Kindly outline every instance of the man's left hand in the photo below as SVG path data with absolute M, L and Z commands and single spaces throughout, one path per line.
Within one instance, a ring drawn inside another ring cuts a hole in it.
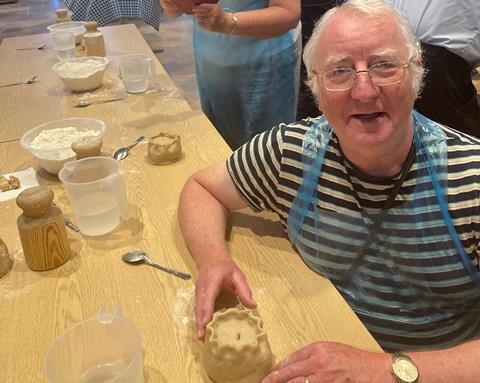
M 295 352 L 278 364 L 270 374 L 262 380 L 262 383 L 343 383 L 347 382 L 356 383 L 393 383 L 394 379 L 391 373 L 391 364 L 392 360 L 390 354 L 369 352 L 354 348 L 340 343 L 326 342 L 315 342 Z

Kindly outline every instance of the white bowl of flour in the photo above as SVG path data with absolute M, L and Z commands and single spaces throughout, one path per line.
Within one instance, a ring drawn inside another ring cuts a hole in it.
M 65 163 L 75 158 L 75 154 L 71 148 L 72 143 L 83 137 L 96 137 L 100 138 L 105 134 L 106 126 L 103 121 L 91 118 L 68 118 L 66 119 L 52 121 L 48 123 L 40 125 L 26 132 L 21 138 L 20 143 L 22 147 L 30 151 L 34 159 L 36 159 L 44 169 L 53 174 L 58 174 Z
M 52 67 L 57 73 L 64 84 L 72 91 L 79 92 L 94 90 L 102 85 L 106 67 L 110 61 L 106 58 L 102 57 L 87 56 L 64 60 L 57 63 Z

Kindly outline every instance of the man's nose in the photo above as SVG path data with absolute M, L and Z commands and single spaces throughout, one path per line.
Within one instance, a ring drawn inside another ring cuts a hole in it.
M 373 81 L 370 76 L 369 72 L 367 70 L 363 71 L 357 71 L 355 81 L 351 91 L 351 97 L 359 101 L 370 101 L 378 96 L 379 92 L 379 88 Z

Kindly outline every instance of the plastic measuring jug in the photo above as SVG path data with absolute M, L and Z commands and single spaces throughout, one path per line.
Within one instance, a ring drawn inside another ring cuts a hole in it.
M 121 75 L 125 88 L 128 93 L 139 93 L 147 90 L 150 80 L 156 77 L 156 69 L 153 60 L 147 56 L 142 54 L 131 54 L 119 57 Z
M 119 170 L 119 162 L 111 158 L 105 157 L 90 157 L 84 159 L 67 162 L 60 171 L 58 177 L 64 185 L 78 226 L 81 232 L 86 235 L 97 236 L 109 233 L 117 227 L 121 219 L 128 219 L 128 204 L 125 184 Z
M 135 324 L 123 316 L 120 307 L 116 306 L 112 313 L 107 313 L 102 305 L 95 317 L 78 323 L 61 333 L 50 346 L 44 360 L 44 371 L 50 383 L 143 383 L 143 361 L 141 339 L 140 334 Z

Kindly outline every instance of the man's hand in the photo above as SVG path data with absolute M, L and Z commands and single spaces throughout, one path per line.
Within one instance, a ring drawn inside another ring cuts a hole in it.
M 307 382 L 314 383 L 393 383 L 394 379 L 391 373 L 391 358 L 390 354 L 363 351 L 343 344 L 330 342 L 316 342 L 297 351 L 278 364 L 270 374 L 262 380 L 262 383 L 303 383 Z
M 256 304 L 252 297 L 251 291 L 242 272 L 234 262 L 229 257 L 224 260 L 216 261 L 208 264 L 200 270 L 196 282 L 196 288 L 195 292 L 196 298 L 196 304 L 195 311 L 196 317 L 197 337 L 202 340 L 205 335 L 205 329 L 206 325 L 212 318 L 213 313 L 216 300 L 222 291 L 225 290 L 235 293 L 242 304 L 249 308 L 255 308 Z

